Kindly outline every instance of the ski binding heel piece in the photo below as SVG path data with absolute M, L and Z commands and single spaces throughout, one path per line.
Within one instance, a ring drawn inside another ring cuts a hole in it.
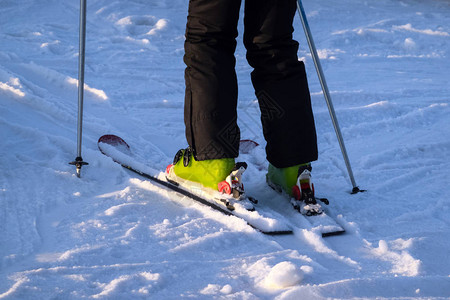
M 218 184 L 218 189 L 220 193 L 231 195 L 235 198 L 239 200 L 245 198 L 244 186 L 242 182 L 242 176 L 248 165 L 244 162 L 238 162 L 233 169 L 229 176 L 226 177 L 226 179 Z
M 244 162 L 237 162 L 230 174 L 226 179 L 218 184 L 218 189 L 219 193 L 231 196 L 231 198 L 227 200 L 229 204 L 227 207 L 230 206 L 234 207 L 237 203 L 249 211 L 253 211 L 254 209 L 253 204 L 257 204 L 258 202 L 255 198 L 251 197 L 247 197 L 244 190 L 244 186 L 242 182 L 242 175 L 246 169 L 248 165 Z
M 326 205 L 330 204 L 327 198 L 316 198 L 315 195 L 314 184 L 311 183 L 311 176 L 310 167 L 299 168 L 299 175 L 297 179 L 296 185 L 293 186 L 292 191 L 293 195 L 293 199 L 291 199 L 291 203 L 301 214 L 309 216 L 315 215 L 319 215 L 323 213 L 323 209 L 321 205 L 316 201 L 319 200 Z

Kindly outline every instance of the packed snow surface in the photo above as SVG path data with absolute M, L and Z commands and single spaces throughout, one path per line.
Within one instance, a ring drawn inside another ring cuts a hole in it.
M 318 196 L 328 197 L 331 203 L 327 210 L 347 230 L 343 236 L 322 238 L 316 232 L 299 227 L 290 236 L 265 236 L 234 217 L 228 217 L 170 193 L 125 170 L 97 150 L 97 139 L 104 134 L 115 134 L 124 138 L 131 147 L 133 154 L 154 169 L 163 171 L 177 150 L 186 146 L 183 118 L 184 82 L 183 46 L 188 0 L 121 1 L 91 0 L 87 6 L 86 75 L 82 158 L 90 164 L 82 168 L 82 178 L 76 178 L 74 167 L 68 164 L 76 155 L 77 96 L 79 3 L 75 1 L 4 0 L 0 2 L 0 235 L 0 299 L 187 299 L 448 299 L 450 292 L 450 2 L 443 0 L 367 0 L 304 0 L 304 5 L 330 90 L 357 183 L 366 193 L 350 195 L 351 186 L 299 20 L 295 20 L 295 37 L 300 43 L 299 58 L 306 63 L 318 134 L 320 157 L 313 165 L 313 176 Z M 258 197 L 263 205 L 268 198 L 284 201 L 265 185 L 266 163 L 258 107 L 251 83 L 242 40 L 243 27 L 240 19 L 236 69 L 240 88 L 238 112 L 242 138 L 253 139 L 262 145 L 239 157 L 250 164 L 244 177 L 247 192 Z

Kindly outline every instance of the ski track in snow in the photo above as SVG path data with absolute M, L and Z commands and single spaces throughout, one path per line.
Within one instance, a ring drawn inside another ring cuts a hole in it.
M 181 298 L 284 299 L 448 299 L 450 293 L 449 230 L 450 134 L 450 90 L 449 86 L 450 6 L 447 1 L 317 1 L 303 1 L 323 66 L 357 182 L 367 193 L 349 195 L 351 187 L 300 24 L 296 17 L 294 37 L 300 41 L 299 58 L 306 62 L 318 133 L 320 157 L 312 166 L 317 193 L 332 200 L 328 211 L 348 230 L 346 235 L 323 239 L 315 232 L 299 229 L 291 236 L 265 236 L 251 229 L 241 220 L 223 215 L 166 192 L 124 170 L 97 150 L 96 140 L 103 134 L 112 133 L 124 137 L 136 155 L 156 169 L 164 169 L 179 148 L 185 147 L 183 116 L 184 83 L 183 46 L 188 0 L 126 1 L 88 1 L 83 157 L 90 164 L 82 169 L 82 179 L 75 178 L 73 166 L 67 165 L 76 155 L 78 27 L 78 2 L 2 1 L 0 12 L 0 166 L 0 299 L 78 299 L 85 298 L 114 299 L 177 299 Z M 245 176 L 247 190 L 264 201 L 264 197 L 280 198 L 265 185 L 265 155 L 258 108 L 253 91 L 241 39 L 244 28 L 240 20 L 236 69 L 240 84 L 239 117 L 242 137 L 256 140 L 261 146 L 239 157 L 250 164 Z

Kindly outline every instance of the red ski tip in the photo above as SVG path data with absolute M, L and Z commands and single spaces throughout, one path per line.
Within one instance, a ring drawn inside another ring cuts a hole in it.
M 130 148 L 128 144 L 121 138 L 115 135 L 107 134 L 109 135 L 104 135 L 99 138 L 98 143 L 104 143 L 108 144 L 112 146 L 125 146 L 126 148 Z
M 125 153 L 129 154 L 130 150 L 130 146 L 121 138 L 115 135 L 113 135 L 107 134 L 109 135 L 104 135 L 99 138 L 98 143 L 98 147 L 101 152 L 102 153 L 108 156 L 110 155 L 106 154 L 102 148 L 101 143 L 109 145 L 122 152 Z
M 249 152 L 259 145 L 258 143 L 252 140 L 248 139 L 242 139 L 244 140 L 240 140 L 240 144 L 239 149 L 241 153 L 245 154 L 249 154 Z

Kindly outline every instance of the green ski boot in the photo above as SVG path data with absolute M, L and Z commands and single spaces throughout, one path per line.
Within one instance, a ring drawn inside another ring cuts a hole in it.
M 291 199 L 291 203 L 297 211 L 308 216 L 321 214 L 323 210 L 320 204 L 318 204 L 316 200 L 320 200 L 327 205 L 329 204 L 328 200 L 324 198 L 316 198 L 315 196 L 314 185 L 311 180 L 311 172 L 312 168 L 310 164 L 306 163 L 285 168 L 277 168 L 271 164 L 269 164 L 268 172 L 266 178 L 268 185 L 278 192 L 287 194 Z
M 179 185 L 188 190 L 206 198 L 212 199 L 225 205 L 228 209 L 233 210 L 237 199 L 248 211 L 254 209 L 249 201 L 240 201 L 246 199 L 241 177 L 247 167 L 247 163 L 235 163 L 234 158 L 228 158 L 198 161 L 194 158 L 191 148 L 178 150 L 173 162 L 166 169 L 166 177 L 169 182 Z

